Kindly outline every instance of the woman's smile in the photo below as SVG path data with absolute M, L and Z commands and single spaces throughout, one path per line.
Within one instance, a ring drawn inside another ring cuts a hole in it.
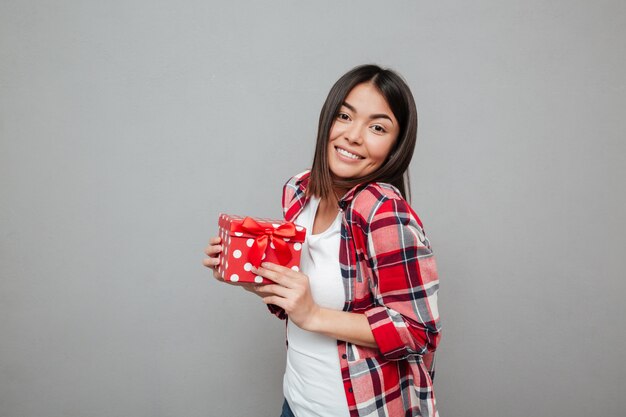
M 363 159 L 363 157 L 347 150 L 344 148 L 335 145 L 335 149 L 342 160 L 351 163 L 359 161 Z

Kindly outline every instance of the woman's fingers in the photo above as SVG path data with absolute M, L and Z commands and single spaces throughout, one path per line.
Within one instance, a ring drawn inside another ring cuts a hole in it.
M 203 264 L 204 266 L 212 268 L 218 266 L 220 263 L 220 261 L 218 257 L 211 257 L 207 258 L 204 258 L 203 260 Z
M 217 270 L 214 270 L 213 273 L 214 278 L 220 281 L 224 281 L 224 279 L 219 273 Z
M 241 284 L 241 285 L 245 290 L 250 292 L 262 298 L 273 295 L 262 290 L 262 287 L 265 285 L 254 284 Z
M 252 267 L 252 272 L 269 279 L 277 284 L 261 285 L 255 285 L 254 288 L 246 288 L 247 290 L 255 293 L 264 298 L 274 295 L 280 297 L 289 297 L 293 296 L 288 290 L 301 287 L 301 276 L 306 277 L 304 274 L 274 263 L 264 262 L 262 267 L 256 268 Z M 218 237 L 210 238 L 210 243 L 205 249 L 205 254 L 209 257 L 203 258 L 203 266 L 213 269 L 213 277 L 224 282 L 224 278 L 219 274 L 218 269 L 220 262 L 219 254 L 223 251 L 223 246 L 219 244 L 222 239 Z
M 297 285 L 296 281 L 298 273 L 288 268 L 275 264 L 266 262 L 262 264 L 262 266 L 258 268 L 253 267 L 252 272 L 269 279 L 280 285 L 284 287 L 291 288 L 295 287 Z
M 264 285 L 257 286 L 255 290 L 260 293 L 263 293 L 267 295 L 276 295 L 280 297 L 287 298 L 291 293 L 289 289 L 283 286 L 274 284 L 268 284 Z
M 221 281 L 224 281 L 223 277 L 220 274 L 217 267 L 220 263 L 220 259 L 217 257 L 213 257 L 209 258 L 204 258 L 203 260 L 203 264 L 204 266 L 212 269 L 214 278 L 215 278 Z
M 213 269 L 213 273 L 214 277 L 219 279 L 222 280 L 222 278 L 219 274 L 218 271 L 218 267 L 220 263 L 220 261 L 219 257 L 210 257 L 208 258 L 204 258 L 203 261 L 203 265 L 206 267 Z
M 263 297 L 263 302 L 266 304 L 272 304 L 284 309 L 285 310 L 287 310 L 286 299 L 278 296 L 270 295 L 272 296 Z
M 215 255 L 220 253 L 223 249 L 223 248 L 220 244 L 222 239 L 219 237 L 214 237 L 210 238 L 209 243 L 205 249 L 204 251 L 206 255 L 211 256 L 215 256 Z
M 205 249 L 205 254 L 209 256 L 215 256 L 220 253 L 223 249 L 222 245 L 216 244 L 211 244 L 213 245 L 208 245 Z
M 208 257 L 203 259 L 203 266 L 213 269 L 213 274 L 216 279 L 223 280 L 217 271 L 217 267 L 220 263 L 219 255 L 223 249 L 222 245 L 220 245 L 221 239 L 220 237 L 214 237 L 210 239 L 209 244 L 205 249 L 204 252 Z
M 219 255 L 223 249 L 222 245 L 220 245 L 221 241 L 221 237 L 212 237 L 209 241 L 209 245 L 205 248 L 204 252 L 208 257 L 203 259 L 203 266 L 213 269 L 213 275 L 216 280 L 224 281 L 224 280 L 217 270 L 220 263 Z

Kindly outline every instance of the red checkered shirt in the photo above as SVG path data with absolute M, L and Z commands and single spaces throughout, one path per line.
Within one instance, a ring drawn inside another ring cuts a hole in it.
M 339 258 L 345 293 L 344 311 L 366 314 L 378 347 L 373 349 L 338 340 L 338 352 L 345 391 L 351 417 L 410 416 L 438 417 L 432 381 L 434 374 L 434 352 L 440 338 L 440 325 L 437 305 L 438 279 L 436 267 L 430 244 L 425 235 L 421 221 L 396 188 L 386 183 L 372 183 L 357 186 L 344 195 L 340 202 L 343 212 Z M 287 221 L 293 221 L 303 209 L 307 201 L 305 193 L 311 172 L 306 171 L 288 180 L 283 189 L 283 204 L 284 216 Z M 272 304 L 269 309 L 281 319 L 287 318 L 285 312 Z

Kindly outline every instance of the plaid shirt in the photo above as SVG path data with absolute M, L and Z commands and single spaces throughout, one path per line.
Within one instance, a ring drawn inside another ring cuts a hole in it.
M 351 417 L 410 416 L 438 417 L 432 382 L 434 375 L 434 352 L 440 337 L 440 325 L 437 304 L 438 280 L 435 262 L 429 242 L 425 236 L 421 221 L 395 187 L 383 182 L 359 185 L 346 193 L 340 202 L 343 213 L 339 259 L 345 294 L 344 311 L 366 314 L 379 349 L 369 348 L 338 340 L 338 353 L 343 381 Z M 305 194 L 310 175 L 308 170 L 288 180 L 283 189 L 283 207 L 285 219 L 292 222 L 300 213 L 307 202 Z M 287 318 L 285 312 L 272 304 L 269 309 L 281 319 Z

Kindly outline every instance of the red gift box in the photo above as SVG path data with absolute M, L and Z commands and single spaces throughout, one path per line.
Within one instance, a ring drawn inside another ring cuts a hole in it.
M 273 282 L 251 272 L 252 266 L 259 267 L 261 262 L 272 262 L 299 271 L 301 250 L 306 234 L 305 228 L 283 220 L 270 219 L 220 214 L 218 223 L 223 249 L 220 255 L 219 273 L 226 280 L 232 282 L 266 284 Z

